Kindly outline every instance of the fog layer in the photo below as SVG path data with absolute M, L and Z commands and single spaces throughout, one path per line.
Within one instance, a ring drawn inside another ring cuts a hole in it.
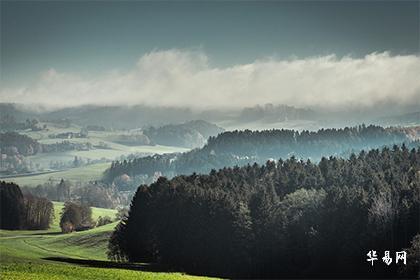
M 362 58 L 343 57 L 339 58 L 334 55 L 283 60 L 268 58 L 257 60 L 252 63 L 223 68 L 212 67 L 211 62 L 205 53 L 200 51 L 183 51 L 182 50 L 153 51 L 141 57 L 132 69 L 124 71 L 111 70 L 104 74 L 86 77 L 73 73 L 64 73 L 52 68 L 41 74 L 36 83 L 24 84 L 18 88 L 0 88 L 0 101 L 33 104 L 41 104 L 54 107 L 65 107 L 92 104 L 99 105 L 134 105 L 188 107 L 200 109 L 209 108 L 237 108 L 267 103 L 284 104 L 301 107 L 315 107 L 328 109 L 342 109 L 367 108 L 377 105 L 391 104 L 404 106 L 420 105 L 420 57 L 413 55 L 394 56 L 389 53 L 373 53 Z

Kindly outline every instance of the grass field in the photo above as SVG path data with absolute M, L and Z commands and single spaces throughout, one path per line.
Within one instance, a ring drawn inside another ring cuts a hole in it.
M 19 177 L 13 177 L 1 179 L 8 182 L 13 182 L 21 186 L 35 186 L 46 182 L 51 179 L 55 181 L 61 180 L 62 178 L 71 181 L 76 182 L 80 181 L 84 182 L 96 180 L 100 179 L 102 177 L 103 173 L 110 165 L 110 163 L 98 163 L 77 168 L 51 173 Z
M 17 231 L 0 230 L 0 279 L 110 279 L 114 280 L 119 279 L 198 279 L 202 278 L 175 272 L 166 272 L 161 268 L 144 264 L 120 264 L 108 261 L 106 255 L 108 240 L 117 222 L 85 231 L 66 234 L 62 234 L 59 227 L 60 214 L 64 203 L 54 202 L 54 209 L 55 217 L 49 230 L 29 231 L 25 230 Z M 48 166 L 50 161 L 70 161 L 76 156 L 93 160 L 105 158 L 112 160 L 120 156 L 134 153 L 155 154 L 182 152 L 188 150 L 183 148 L 164 146 L 127 146 L 112 142 L 116 135 L 122 132 L 91 132 L 88 138 L 78 139 L 68 139 L 72 142 L 89 142 L 96 145 L 105 143 L 109 149 L 97 149 L 86 151 L 72 151 L 60 153 L 52 153 L 38 154 L 28 158 L 32 161 L 39 163 L 43 166 Z M 100 163 L 51 173 L 17 177 L 11 177 L 2 180 L 16 183 L 21 186 L 35 186 L 51 180 L 57 182 L 62 179 L 69 180 L 73 182 L 86 182 L 100 179 L 111 163 Z M 24 133 L 45 144 L 63 141 L 65 139 L 50 139 L 47 135 L 71 131 L 76 132 L 80 131 L 80 127 L 75 126 L 65 129 L 49 127 L 49 131 L 27 132 Z M 108 216 L 115 219 L 116 210 L 91 207 L 93 219 L 97 220 L 99 216 Z
M 103 216 L 108 216 L 113 219 L 114 219 L 117 212 L 116 210 L 112 209 L 99 208 L 95 207 L 91 207 L 92 211 L 92 216 L 93 220 L 97 220 L 100 216 L 105 217 Z M 63 207 L 64 207 L 64 203 L 62 202 L 54 202 L 54 212 L 55 216 L 53 222 L 51 226 L 51 230 L 57 229 L 58 231 L 59 221 L 59 217 Z
M 22 186 L 36 186 L 44 183 L 51 179 L 57 181 L 64 179 L 75 182 L 86 182 L 100 179 L 105 171 L 110 165 L 110 161 L 118 159 L 122 156 L 126 156 L 132 154 L 139 154 L 141 156 L 189 151 L 186 148 L 178 147 L 155 145 L 142 145 L 134 146 L 124 145 L 113 142 L 118 135 L 130 133 L 126 131 L 107 131 L 89 132 L 88 138 L 79 138 L 65 139 L 49 138 L 49 135 L 67 132 L 79 132 L 81 127 L 73 125 L 68 128 L 59 128 L 48 122 L 48 130 L 34 131 L 25 130 L 19 132 L 29 136 L 43 144 L 51 144 L 59 142 L 66 141 L 77 143 L 85 143 L 89 142 L 93 145 L 107 146 L 107 148 L 96 148 L 85 151 L 76 151 L 78 150 L 49 153 L 40 153 L 27 157 L 31 162 L 40 166 L 40 170 L 46 172 L 51 171 L 51 162 L 58 162 L 71 165 L 75 157 L 82 158 L 85 162 L 88 160 L 97 160 L 108 161 L 108 163 L 98 163 L 56 172 L 26 176 L 4 178 L 3 180 L 16 183 Z
M 50 153 L 37 155 L 29 158 L 35 161 L 40 160 L 44 160 L 48 162 L 51 160 L 72 160 L 76 156 L 85 158 L 96 159 L 106 158 L 107 159 L 113 160 L 122 155 L 128 155 L 134 153 L 157 154 L 180 152 L 188 151 L 188 149 L 180 147 L 156 145 L 134 145 L 136 146 L 123 145 L 115 142 L 119 135 L 126 135 L 131 133 L 124 131 L 90 131 L 87 138 L 75 138 L 69 139 L 49 138 L 49 134 L 56 134 L 66 132 L 80 132 L 81 127 L 73 125 L 68 128 L 58 128 L 53 125 L 54 124 L 48 123 L 49 130 L 35 131 L 27 131 L 21 132 L 44 144 L 53 144 L 58 142 L 67 141 L 74 143 L 86 143 L 88 142 L 94 145 L 106 144 L 109 148 L 105 149 L 97 149 L 86 151 L 72 151 L 60 153 Z
M 178 147 L 156 145 L 152 146 L 150 145 L 130 146 L 122 145 L 117 143 L 107 142 L 109 149 L 101 149 L 97 148 L 86 151 L 76 151 L 78 150 L 64 152 L 52 153 L 41 153 L 27 158 L 33 161 L 39 163 L 43 166 L 48 166 L 51 161 L 61 161 L 65 162 L 72 161 L 75 156 L 80 157 L 85 159 L 96 160 L 102 159 L 113 160 L 117 159 L 121 156 L 139 153 L 144 155 L 161 154 L 187 151 L 189 149 Z M 92 142 L 89 140 L 73 139 L 71 142 Z M 60 142 L 60 140 L 54 139 L 47 139 L 53 143 Z
M 200 277 L 189 276 L 181 273 L 155 272 L 155 268 L 142 264 L 120 265 L 106 260 L 106 249 L 109 236 L 117 222 L 86 231 L 67 234 L 61 234 L 58 227 L 59 214 L 64 203 L 54 203 L 56 217 L 50 229 L 43 231 L 12 231 L 0 230 L 0 265 L 1 279 L 119 279 L 199 279 Z M 98 217 L 107 215 L 113 217 L 115 210 L 96 208 L 92 209 L 94 220 Z

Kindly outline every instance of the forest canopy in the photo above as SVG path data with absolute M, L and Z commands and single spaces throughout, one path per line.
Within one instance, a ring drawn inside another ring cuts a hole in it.
M 287 158 L 294 156 L 299 159 L 310 159 L 317 162 L 324 156 L 334 155 L 335 156 L 348 157 L 351 153 L 376 148 L 411 142 L 410 138 L 403 130 L 395 129 L 389 129 L 373 125 L 367 126 L 361 125 L 359 126 L 336 129 L 321 129 L 317 131 L 300 131 L 280 129 L 257 131 L 245 130 L 224 132 L 215 137 L 210 137 L 205 147 L 180 154 L 158 155 L 113 162 L 111 167 L 105 172 L 104 180 L 109 183 L 114 182 L 118 185 L 119 178 L 124 175 L 128 175 L 131 179 L 141 176 L 151 178 L 157 173 L 167 177 L 171 177 L 182 174 L 207 173 L 214 169 L 219 169 L 225 167 L 242 166 L 256 162 L 262 164 L 271 159 Z M 419 142 L 413 142 L 416 146 Z
M 411 277 L 418 274 L 418 266 L 408 264 L 404 271 L 397 264 L 389 267 L 379 262 L 373 269 L 366 260 L 366 254 L 372 249 L 378 252 L 407 250 L 409 261 L 419 252 L 420 171 L 420 149 L 409 149 L 404 145 L 353 154 L 347 159 L 334 157 L 322 158 L 317 164 L 292 157 L 286 160 L 269 161 L 264 165 L 257 164 L 214 170 L 206 175 L 177 176 L 170 180 L 162 177 L 149 186 L 144 185 L 139 187 L 133 199 L 128 217 L 122 220 L 111 237 L 109 245 L 109 257 L 115 260 L 135 262 L 155 262 L 166 265 L 173 269 L 196 273 L 228 277 Z

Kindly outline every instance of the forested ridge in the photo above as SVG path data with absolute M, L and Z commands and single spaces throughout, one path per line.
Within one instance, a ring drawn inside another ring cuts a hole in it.
M 404 131 L 397 129 L 388 129 L 373 125 L 367 126 L 361 125 L 354 127 L 348 127 L 340 129 L 322 129 L 315 132 L 307 131 L 300 132 L 293 130 L 278 129 L 258 131 L 250 131 L 252 130 L 224 132 L 215 137 L 210 137 L 207 144 L 203 148 L 180 154 L 155 155 L 126 161 L 119 161 L 113 162 L 111 168 L 105 172 L 104 181 L 111 182 L 119 176 L 126 174 L 132 177 L 140 175 L 152 176 L 157 172 L 168 177 L 172 177 L 176 175 L 198 173 L 207 173 L 212 169 L 218 169 L 228 166 L 241 166 L 256 162 L 262 164 L 269 159 L 289 158 L 290 156 L 317 161 L 323 156 L 335 155 L 340 156 L 348 156 L 352 152 L 358 152 L 363 149 L 379 148 L 388 145 L 408 143 L 412 140 Z
M 356 278 L 387 277 L 416 277 L 418 273 L 418 257 L 420 250 L 419 220 L 420 202 L 420 148 L 409 150 L 405 145 L 361 152 L 346 159 L 334 157 L 322 158 L 318 164 L 293 158 L 268 162 L 262 166 L 257 164 L 211 171 L 208 175 L 177 176 L 170 180 L 163 177 L 149 186 L 144 185 L 139 187 L 132 201 L 128 217 L 119 224 L 111 238 L 109 246 L 109 256 L 116 260 L 157 262 L 179 270 L 207 275 L 234 277 L 347 277 Z M 387 267 L 381 260 L 384 250 L 399 251 L 404 249 L 408 251 L 407 266 L 393 264 Z M 378 251 L 379 259 L 373 267 L 366 261 L 369 250 Z

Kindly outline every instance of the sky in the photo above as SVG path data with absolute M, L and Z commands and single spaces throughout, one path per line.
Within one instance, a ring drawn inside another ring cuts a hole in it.
M 0 85 L 0 102 L 42 103 L 53 106 L 72 106 L 95 103 L 108 104 L 132 103 L 136 104 L 202 107 L 243 106 L 265 103 L 284 103 L 297 106 L 373 106 L 381 103 L 420 104 L 420 85 L 416 78 L 420 74 L 419 47 L 419 1 L 262 1 L 258 2 L 222 1 L 217 2 L 197 1 L 148 2 L 132 1 L 58 1 L 1 1 Z

